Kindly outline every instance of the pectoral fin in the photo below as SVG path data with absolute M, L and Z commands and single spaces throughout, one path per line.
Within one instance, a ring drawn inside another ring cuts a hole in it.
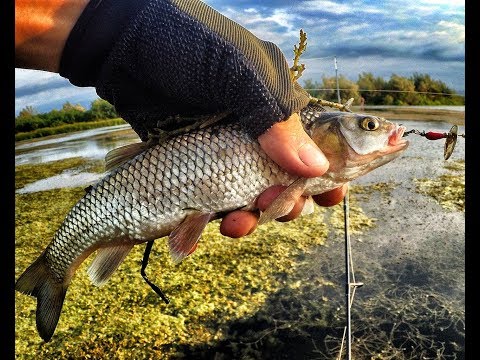
M 197 211 L 187 216 L 181 224 L 170 233 L 168 242 L 171 256 L 174 262 L 177 263 L 181 261 L 191 253 L 193 252 L 198 241 L 204 229 L 210 220 L 213 218 L 214 214 L 210 213 L 204 213 Z
M 128 254 L 132 248 L 134 244 L 127 244 L 123 245 L 101 248 L 97 249 L 97 254 L 87 271 L 91 281 L 95 286 L 100 286 L 106 283 L 111 276 Z
M 300 215 L 301 216 L 303 216 L 311 214 L 314 212 L 314 201 L 312 197 L 313 196 L 308 196 L 305 201 L 304 206 Z
M 260 225 L 289 214 L 293 208 L 296 202 L 303 193 L 307 185 L 308 178 L 299 178 L 289 185 L 267 208 L 264 212 L 262 212 L 259 218 L 258 225 Z

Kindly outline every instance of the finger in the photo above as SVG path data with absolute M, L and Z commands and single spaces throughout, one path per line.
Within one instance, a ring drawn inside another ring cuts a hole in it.
M 257 225 L 258 217 L 256 213 L 241 210 L 237 210 L 229 213 L 222 219 L 220 226 L 220 231 L 222 235 L 227 236 L 233 238 L 237 238 L 245 236 L 250 234 L 256 229 Z
M 328 207 L 333 206 L 341 202 L 345 196 L 346 193 L 348 188 L 348 184 L 344 184 L 343 186 L 324 193 L 319 195 L 316 195 L 312 196 L 314 200 L 317 204 L 321 206 Z
M 298 114 L 293 114 L 290 118 L 282 122 L 278 122 L 258 138 L 260 145 L 270 158 L 288 172 L 295 175 L 309 178 L 323 175 L 329 167 L 329 163 L 325 156 L 308 135 L 303 128 Z
M 257 202 L 257 206 L 259 210 L 264 211 L 273 201 L 277 197 L 287 188 L 284 186 L 277 185 L 271 187 L 266 190 L 258 197 Z M 305 197 L 301 196 L 296 202 L 293 208 L 290 213 L 275 220 L 283 222 L 289 221 L 294 219 L 298 217 L 301 213 L 305 203 Z

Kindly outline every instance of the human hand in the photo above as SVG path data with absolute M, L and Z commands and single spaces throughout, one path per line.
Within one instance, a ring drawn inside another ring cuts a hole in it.
M 329 162 L 321 151 L 303 129 L 298 114 L 293 114 L 290 118 L 283 122 L 276 123 L 265 133 L 261 135 L 258 139 L 263 150 L 278 164 L 289 173 L 308 178 L 321 176 L 328 170 Z M 223 235 L 233 238 L 238 238 L 250 234 L 256 229 L 258 222 L 258 215 L 254 212 L 238 210 L 229 213 L 222 219 L 220 230 Z M 337 204 L 344 198 L 348 185 L 343 186 L 319 195 L 313 196 L 314 201 L 321 206 L 332 206 Z M 268 206 L 285 188 L 284 186 L 274 186 L 264 191 L 257 199 L 257 206 L 261 211 L 265 210 Z M 301 214 L 306 198 L 301 196 L 289 214 L 278 219 L 283 222 L 293 220 Z
M 200 0 L 184 0 L 171 2 L 167 0 L 144 0 L 125 2 L 110 0 L 92 0 L 89 4 L 73 29 L 66 43 L 58 72 L 76 86 L 94 86 L 99 96 L 114 105 L 118 115 L 128 122 L 143 141 L 148 141 L 153 133 L 175 131 L 189 125 L 191 119 L 218 114 L 231 114 L 247 133 L 256 139 L 274 124 L 306 106 L 309 101 L 309 95 L 297 82 L 292 83 L 288 64 L 280 48 L 271 42 L 261 40 L 237 23 L 227 18 Z

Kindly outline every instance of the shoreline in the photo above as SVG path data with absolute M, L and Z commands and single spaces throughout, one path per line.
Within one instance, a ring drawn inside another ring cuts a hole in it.
M 439 121 L 451 123 L 453 125 L 465 125 L 465 111 L 460 111 L 441 109 L 410 107 L 396 107 L 398 108 L 376 106 L 372 107 L 365 106 L 364 110 L 360 111 L 360 106 L 352 106 L 351 109 L 354 112 L 362 112 L 366 114 L 382 117 L 392 121 L 407 120 L 416 121 L 414 120 L 425 121 Z

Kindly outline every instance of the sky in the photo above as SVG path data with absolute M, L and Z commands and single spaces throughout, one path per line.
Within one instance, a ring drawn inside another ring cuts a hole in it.
M 452 89 L 461 94 L 465 92 L 465 2 L 457 0 L 353 0 L 349 1 L 331 0 L 229 0 L 204 0 L 213 8 L 246 28 L 262 40 L 271 41 L 278 45 L 291 65 L 293 57 L 293 46 L 298 43 L 300 28 L 307 34 L 307 48 L 300 62 L 307 65 L 299 84 L 306 80 L 321 82 L 322 76 L 335 77 L 334 57 L 337 59 L 338 74 L 356 82 L 360 73 L 370 73 L 388 80 L 392 74 L 409 77 L 415 73 L 428 74 L 434 79 L 442 81 Z M 53 73 L 33 70 L 15 69 L 15 114 L 27 106 L 33 106 L 38 112 L 47 112 L 53 109 L 60 109 L 66 101 L 89 108 L 92 101 L 98 98 L 94 88 L 82 88 L 71 85 L 68 80 Z

